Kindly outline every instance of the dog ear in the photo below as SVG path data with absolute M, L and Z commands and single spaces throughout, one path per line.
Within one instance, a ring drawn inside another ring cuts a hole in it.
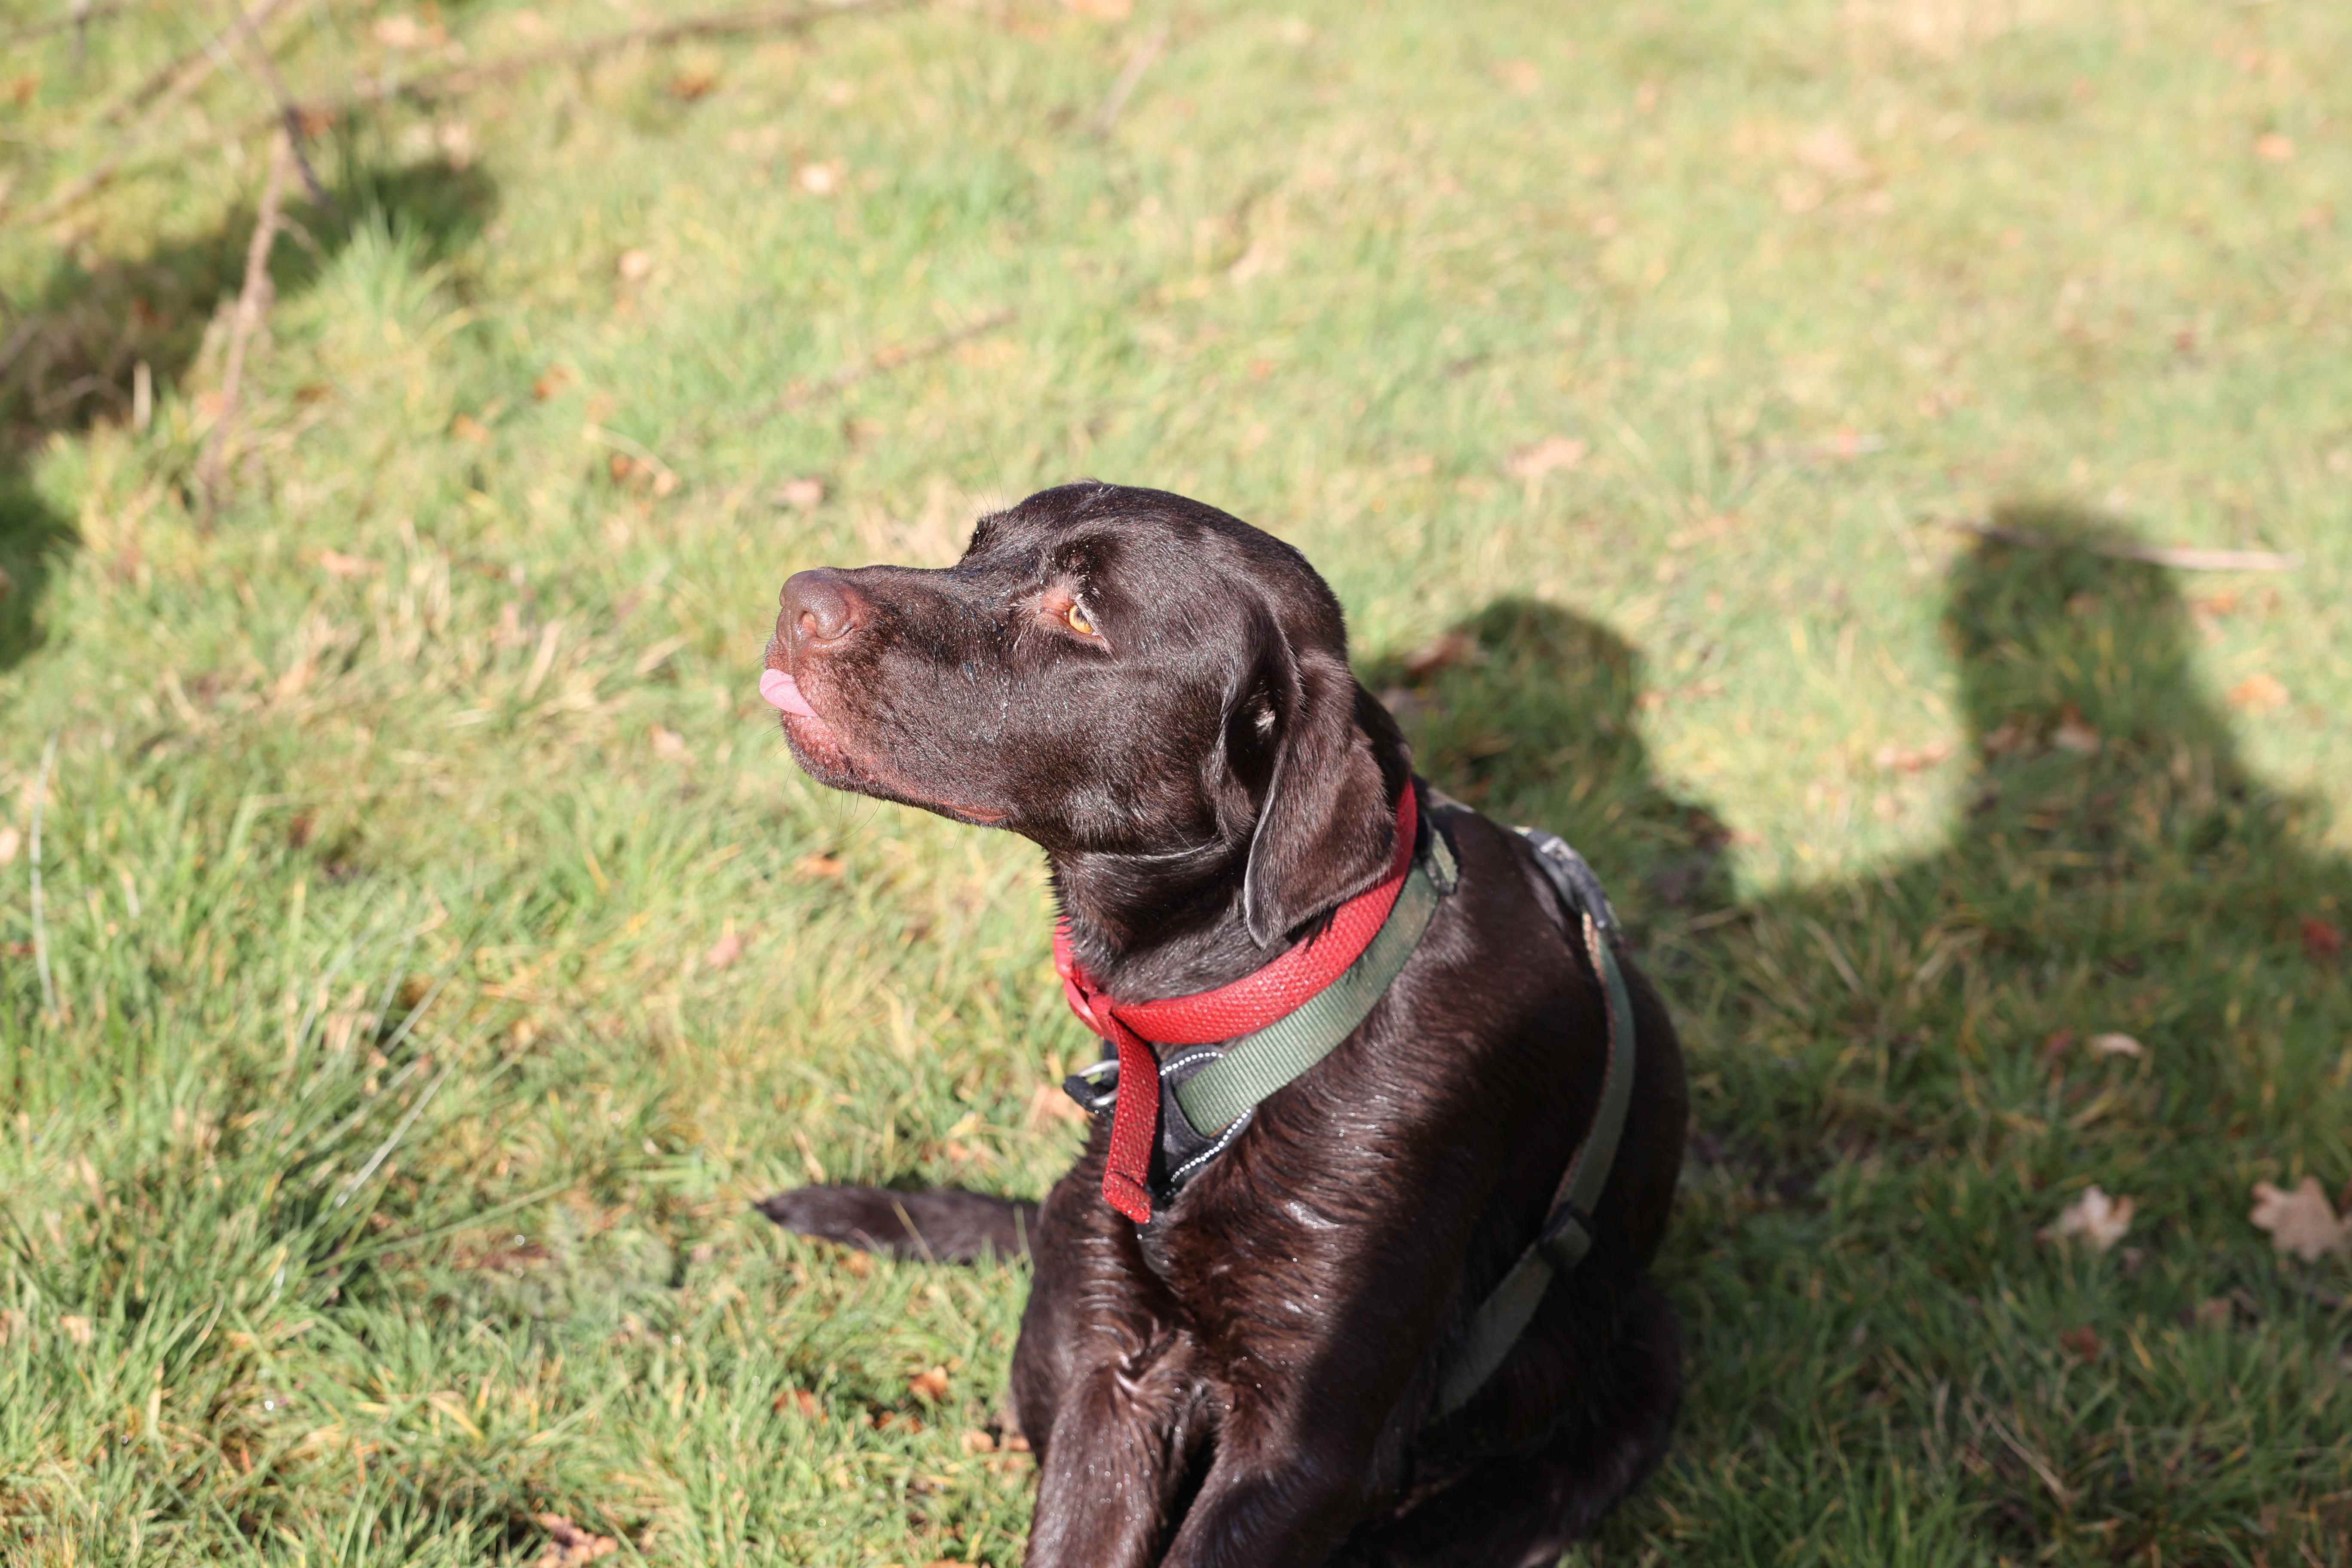
M 1327 653 L 1312 651 L 1279 661 L 1284 665 L 1270 694 L 1275 721 L 1274 755 L 1244 870 L 1242 910 L 1246 930 L 1260 947 L 1273 947 L 1297 928 L 1382 879 L 1393 853 L 1394 821 L 1379 741 L 1386 743 L 1403 773 L 1402 739 L 1385 710 L 1362 689 L 1343 660 Z

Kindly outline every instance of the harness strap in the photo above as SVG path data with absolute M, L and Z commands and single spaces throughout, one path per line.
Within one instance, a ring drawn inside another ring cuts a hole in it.
M 1432 827 L 1427 853 L 1416 858 L 1391 912 L 1372 942 L 1339 977 L 1295 1010 L 1269 1026 L 1229 1042 L 1219 1058 L 1173 1086 L 1171 1093 L 1197 1134 L 1214 1139 L 1268 1097 L 1308 1070 L 1360 1026 L 1411 956 L 1444 896 L 1453 889 L 1458 870 L 1444 835 Z
M 1521 1337 L 1554 1278 L 1577 1267 L 1592 1245 L 1591 1211 L 1607 1182 L 1625 1123 L 1633 1087 L 1635 1043 L 1630 995 L 1613 951 L 1614 916 L 1591 873 L 1571 848 L 1555 837 L 1521 829 L 1536 847 L 1539 862 L 1570 906 L 1579 908 L 1584 949 L 1603 987 L 1607 1017 L 1608 1054 L 1600 1100 L 1591 1126 L 1562 1176 L 1542 1231 L 1474 1313 L 1465 1339 L 1444 1371 L 1433 1404 L 1433 1418 L 1451 1415 L 1481 1388 Z

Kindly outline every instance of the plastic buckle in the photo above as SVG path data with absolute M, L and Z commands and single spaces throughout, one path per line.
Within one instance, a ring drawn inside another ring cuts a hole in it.
M 1588 1253 L 1592 1244 L 1593 1227 L 1591 1216 L 1573 1203 L 1563 1202 L 1548 1218 L 1536 1244 L 1538 1249 L 1557 1272 L 1565 1273 L 1574 1269 Z
M 1114 1058 L 1101 1060 L 1067 1076 L 1061 1084 L 1064 1090 L 1090 1117 L 1110 1113 L 1116 1103 L 1119 1065 Z

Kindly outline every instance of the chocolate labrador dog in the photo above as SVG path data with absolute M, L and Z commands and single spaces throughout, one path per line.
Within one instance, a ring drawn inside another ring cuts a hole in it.
M 1045 850 L 1062 915 L 1056 954 L 1078 1013 L 1118 1047 L 1118 1062 L 1072 1086 L 1098 1113 L 1086 1153 L 1038 1207 L 968 1194 L 807 1187 L 762 1205 L 793 1230 L 941 1260 L 1032 1251 L 1034 1279 L 1012 1368 L 1014 1407 L 1041 1468 L 1027 1561 L 1033 1567 L 1550 1564 L 1659 1462 L 1681 1394 L 1677 1324 L 1646 1271 L 1664 1231 L 1681 1159 L 1687 1100 L 1673 1024 L 1616 942 L 1597 889 L 1580 901 L 1539 843 L 1454 805 L 1414 778 L 1399 728 L 1351 674 L 1339 602 L 1297 551 L 1215 509 L 1167 492 L 1079 482 L 983 518 L 954 567 L 803 571 L 786 582 L 761 683 L 801 766 L 824 784 L 1023 835 Z M 1217 1105 L 1184 1091 L 1230 1053 Z

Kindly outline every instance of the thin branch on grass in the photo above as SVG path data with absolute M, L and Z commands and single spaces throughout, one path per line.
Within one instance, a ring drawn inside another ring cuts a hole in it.
M 269 258 L 279 223 L 279 208 L 287 174 L 293 162 L 290 134 L 281 131 L 274 144 L 254 231 L 248 246 L 244 279 L 236 310 L 224 378 L 222 411 L 207 438 L 198 464 L 197 479 L 206 517 L 217 508 L 225 463 L 239 415 L 244 365 L 251 335 L 268 308 L 273 291 L 268 273 Z
M 2139 562 L 2185 571 L 2215 572 L 2282 572 L 2293 570 L 2301 563 L 2300 555 L 2265 552 L 2140 545 L 2118 542 L 2107 542 L 2053 538 L 2026 530 L 1978 519 L 1960 519 L 1947 523 L 1948 527 L 1989 540 L 2025 548 L 2081 549 L 2105 557 Z
M 582 65 L 633 47 L 659 47 L 691 39 L 796 30 L 835 16 L 907 4 L 909 0 L 840 0 L 831 5 L 768 5 L 645 24 L 590 39 L 521 51 L 483 62 L 394 81 L 379 80 L 339 97 L 304 105 L 305 115 L 334 121 L 356 110 L 399 99 L 429 100 L 457 96 L 552 65 Z M 241 126 L 236 135 L 242 138 L 267 128 L 269 121 L 258 118 Z
M 339 210 L 310 164 L 304 150 L 305 117 L 286 84 L 249 13 L 239 16 L 239 27 L 253 60 L 278 106 L 278 115 L 295 163 L 306 190 L 312 201 L 331 214 Z
M 721 428 L 731 431 L 752 428 L 781 414 L 836 395 L 868 378 L 946 353 L 963 343 L 992 333 L 1013 321 L 1017 313 L 1010 307 L 995 309 L 974 322 L 901 349 L 886 348 L 810 384 L 795 384 L 775 398 L 724 423 Z
M 166 65 L 100 117 L 108 123 L 118 123 L 127 115 L 152 103 L 139 121 L 97 165 L 34 208 L 22 221 L 28 226 L 43 224 L 67 212 L 107 186 L 144 147 L 156 122 L 202 85 L 227 55 L 226 42 L 239 26 L 259 26 L 285 0 L 257 0 L 235 21 L 195 50 Z
M 1169 37 L 1170 27 L 1162 22 L 1139 43 L 1094 117 L 1091 129 L 1095 139 L 1107 139 L 1140 80 L 1162 51 Z
M 134 8 L 131 0 L 109 0 L 102 4 L 77 4 L 67 14 L 25 26 L 0 37 L 0 48 L 15 47 L 68 28 L 84 31 L 88 23 L 117 16 Z
M 53 731 L 46 745 L 36 785 L 30 827 L 29 858 L 31 885 L 30 899 L 34 952 L 45 1014 L 54 1016 L 58 1008 L 47 951 L 46 933 L 42 870 L 43 858 L 43 825 L 47 787 L 58 745 L 58 735 Z
M 121 124 L 158 100 L 183 98 L 210 77 L 225 58 L 225 47 L 231 35 L 241 27 L 256 26 L 268 17 L 285 0 L 257 0 L 221 31 L 208 36 L 204 42 L 164 63 L 102 112 L 100 119 L 109 124 Z

